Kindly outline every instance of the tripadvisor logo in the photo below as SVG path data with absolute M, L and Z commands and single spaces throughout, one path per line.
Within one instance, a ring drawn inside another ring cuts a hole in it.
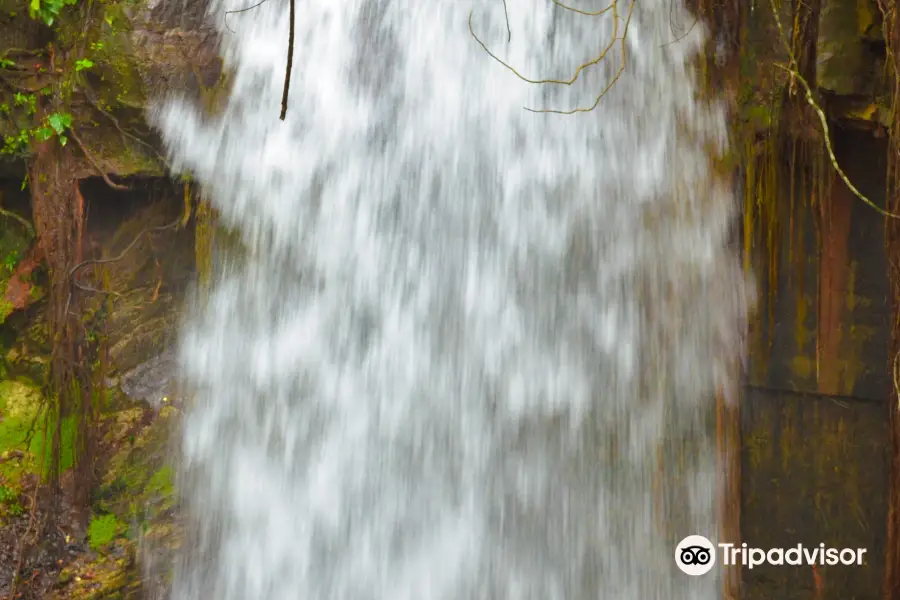
M 708 538 L 698 535 L 690 535 L 682 540 L 676 547 L 675 556 L 677 566 L 685 573 L 692 576 L 697 576 L 705 574 L 711 570 L 715 564 L 716 558 L 715 548 Z
M 706 537 L 698 535 L 690 535 L 682 540 L 677 546 L 675 552 L 676 565 L 686 574 L 694 576 L 702 575 L 710 571 L 716 563 L 716 554 L 721 552 L 723 566 L 742 566 L 750 569 L 765 564 L 776 566 L 796 566 L 805 565 L 809 566 L 860 565 L 864 564 L 864 556 L 867 550 L 863 548 L 840 548 L 826 547 L 824 543 L 809 548 L 801 544 L 787 548 L 774 548 L 767 550 L 751 547 L 744 543 L 739 546 L 729 543 L 719 543 L 717 547 Z

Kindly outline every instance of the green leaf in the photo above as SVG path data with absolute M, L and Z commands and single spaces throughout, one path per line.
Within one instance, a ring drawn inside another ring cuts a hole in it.
M 71 126 L 72 118 L 71 114 L 67 113 L 58 113 L 58 112 L 50 115 L 47 120 L 49 124 L 56 133 L 60 135 L 69 127 Z
M 68 140 L 66 136 L 64 135 L 59 135 L 59 141 L 62 146 L 64 146 L 67 144 Z
M 43 142 L 48 140 L 52 137 L 54 132 L 51 128 L 44 126 L 36 128 L 33 132 L 33 134 L 36 140 Z
M 94 62 L 89 59 L 78 59 L 75 64 L 75 68 L 76 72 L 81 70 L 88 69 L 94 66 Z

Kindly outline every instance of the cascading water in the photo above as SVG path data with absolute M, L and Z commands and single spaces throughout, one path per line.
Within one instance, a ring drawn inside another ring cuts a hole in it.
M 527 77 L 564 79 L 597 55 L 625 30 L 627 4 L 592 18 L 543 0 L 438 0 L 304 0 L 298 4 L 294 74 L 286 121 L 279 120 L 288 28 L 288 0 L 273 0 L 229 17 L 222 34 L 235 85 L 222 114 L 211 121 L 183 102 L 171 101 L 156 115 L 177 169 L 189 169 L 247 247 L 246 257 L 223 266 L 210 297 L 183 332 L 182 363 L 194 400 L 185 421 L 183 458 L 188 534 L 172 590 L 176 600 L 634 600 L 717 597 L 716 576 L 691 578 L 675 570 L 674 547 L 689 532 L 716 537 L 715 458 L 710 432 L 713 392 L 728 380 L 745 312 L 746 284 L 727 240 L 735 201 L 710 172 L 708 150 L 724 143 L 724 113 L 697 101 L 689 63 L 702 43 L 699 25 L 678 39 L 671 21 L 691 22 L 675 0 L 638 0 L 625 36 L 626 67 L 593 112 L 568 116 L 527 112 L 523 107 L 565 109 L 592 105 L 625 58 L 617 43 L 572 86 L 527 84 L 486 53 L 468 26 L 501 59 Z M 242 1 L 212 7 L 219 22 Z

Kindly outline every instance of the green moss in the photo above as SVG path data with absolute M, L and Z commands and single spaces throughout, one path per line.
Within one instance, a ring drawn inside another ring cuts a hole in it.
M 43 400 L 40 391 L 29 382 L 18 380 L 0 381 L 0 454 L 21 453 L 18 458 L 0 462 L 0 476 L 8 481 L 17 482 L 22 473 L 36 473 L 42 470 L 45 476 L 48 472 L 55 421 L 44 419 Z M 75 430 L 74 418 L 63 419 L 60 430 L 61 437 L 60 470 L 64 471 L 72 467 L 74 458 L 73 445 Z
M 115 514 L 126 520 L 149 521 L 170 508 L 174 501 L 174 469 L 166 463 L 168 444 L 169 425 L 178 412 L 171 407 L 163 407 L 157 420 L 148 428 L 144 429 L 125 443 L 110 461 L 103 481 L 97 492 L 97 506 L 101 510 Z M 117 439 L 127 438 L 145 414 L 141 408 L 120 411 L 111 431 L 111 436 Z
M 169 465 L 165 465 L 156 471 L 147 484 L 147 493 L 162 496 L 170 496 L 174 494 L 174 469 Z
M 2 523 L 2 518 L 8 515 L 15 516 L 21 515 L 24 511 L 23 507 L 19 501 L 19 492 L 15 489 L 9 486 L 4 485 L 0 485 L 0 523 Z
M 108 514 L 106 515 L 96 516 L 92 519 L 88 528 L 88 533 L 89 543 L 92 549 L 97 550 L 107 545 L 121 533 L 124 531 L 125 527 L 114 515 Z
M 29 432 L 33 427 L 37 430 L 37 419 L 41 400 L 40 391 L 24 383 L 16 381 L 1 381 L 0 386 L 0 433 L 0 455 L 10 456 L 13 452 L 29 450 L 25 446 L 29 441 Z M 23 456 L 18 459 L 11 459 L 0 462 L 0 476 L 8 480 L 17 480 L 22 471 L 33 468 L 33 456 Z

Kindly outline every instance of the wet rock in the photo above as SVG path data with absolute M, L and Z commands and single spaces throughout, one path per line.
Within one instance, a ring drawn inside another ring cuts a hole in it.
M 145 402 L 157 410 L 164 405 L 175 401 L 175 375 L 177 371 L 177 358 L 174 349 L 167 350 L 123 374 L 118 380 L 119 388 L 132 400 Z

